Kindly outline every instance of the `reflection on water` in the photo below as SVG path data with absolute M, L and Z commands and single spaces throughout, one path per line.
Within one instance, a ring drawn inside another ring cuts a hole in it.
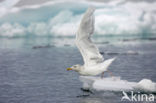
M 95 94 L 93 94 L 88 97 L 81 98 L 80 103 L 120 103 L 121 101 L 122 93 L 120 92 L 107 92 L 109 91 L 101 92 L 96 92 L 95 90 Z
M 47 46 L 52 47 L 62 47 L 73 46 L 71 47 L 75 46 L 75 37 L 40 37 L 36 38 L 0 38 L 0 48 L 30 48 L 37 47 L 35 48 L 49 47 Z M 100 37 L 93 37 L 93 42 L 97 45 L 101 46 L 108 45 L 114 45 L 118 46 L 116 45 L 122 46 L 120 45 L 128 44 L 135 45 L 137 42 L 137 44 L 150 43 L 155 43 L 156 41 L 156 39 L 154 38 L 145 38 L 143 39 L 139 37 L 134 37 L 132 36 L 128 37 L 112 36 L 102 36 Z

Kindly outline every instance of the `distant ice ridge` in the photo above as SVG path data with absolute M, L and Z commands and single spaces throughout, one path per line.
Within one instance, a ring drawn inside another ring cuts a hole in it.
M 156 93 L 156 83 L 155 83 L 148 79 L 143 79 L 139 82 L 130 82 L 125 80 L 121 80 L 120 77 L 110 77 L 104 78 L 102 79 L 98 77 L 94 77 L 80 76 L 80 81 L 84 82 L 83 83 L 83 88 L 86 89 L 93 89 L 99 91 L 139 91 L 148 92 L 152 92 Z
M 68 1 L 62 1 L 58 0 L 60 1 L 54 1 L 40 5 L 36 5 L 23 7 L 19 8 L 10 6 L 7 6 L 11 8 L 3 7 L 3 9 L 7 9 L 7 10 L 7 11 L 0 9 L 0 36 L 5 37 L 11 37 L 44 36 L 74 36 L 77 29 L 79 23 L 81 19 L 82 15 L 89 6 L 94 6 L 96 7 L 95 18 L 96 19 L 95 24 L 95 32 L 99 35 L 106 35 L 110 34 L 115 35 L 127 35 L 125 34 L 134 35 L 140 35 L 142 36 L 155 35 L 156 31 L 156 7 L 155 9 L 156 2 L 148 3 L 150 2 L 137 2 L 139 3 L 131 2 L 123 2 L 123 0 L 114 1 L 107 3 L 90 2 L 81 0 L 80 2 Z M 14 5 L 15 2 L 11 4 Z M 18 0 L 16 0 L 17 3 Z
M 13 6 L 18 2 L 20 1 L 18 0 L 5 0 L 1 2 L 0 5 L 0 17 L 8 13 Z

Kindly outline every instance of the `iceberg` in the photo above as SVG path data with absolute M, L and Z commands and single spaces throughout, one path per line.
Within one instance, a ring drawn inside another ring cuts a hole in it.
M 93 2 L 89 1 L 81 0 L 78 2 L 73 1 L 69 0 L 61 0 L 63 1 L 57 0 L 51 1 L 44 4 L 33 5 L 29 6 L 16 7 L 12 6 L 14 5 L 19 1 L 17 0 L 6 0 L 9 2 L 5 2 L 5 6 L 0 6 L 0 36 L 5 37 L 21 37 L 42 36 L 46 37 L 53 36 L 75 36 L 76 29 L 81 19 L 82 15 L 87 8 L 93 5 L 96 9 L 95 15 L 96 19 L 95 28 L 95 33 L 99 35 L 131 35 L 148 36 L 155 35 L 156 33 L 156 7 L 155 9 L 156 2 L 123 2 L 123 0 L 114 1 L 116 0 L 114 0 L 110 2 Z M 3 1 L 0 5 L 4 5 Z

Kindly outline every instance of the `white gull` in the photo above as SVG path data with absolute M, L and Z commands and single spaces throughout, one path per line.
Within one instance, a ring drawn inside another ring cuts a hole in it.
M 76 44 L 83 58 L 84 64 L 85 65 L 80 65 L 78 64 L 73 66 L 69 68 L 66 69 L 69 70 L 73 70 L 77 72 L 81 75 L 90 76 L 94 76 L 102 73 L 102 78 L 105 71 L 109 71 L 107 69 L 111 63 L 115 60 L 115 58 L 111 58 L 111 59 L 104 60 L 103 56 L 101 55 L 98 49 L 94 43 L 92 42 L 91 37 L 91 36 L 94 32 L 94 20 L 95 22 L 94 14 L 93 14 L 95 10 L 94 8 L 88 8 L 88 9 L 84 15 L 81 21 L 80 25 L 76 34 Z

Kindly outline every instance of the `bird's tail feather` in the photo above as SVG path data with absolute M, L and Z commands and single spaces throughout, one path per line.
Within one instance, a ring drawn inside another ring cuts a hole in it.
M 103 62 L 105 70 L 107 70 L 107 69 L 110 65 L 116 58 L 115 56 L 114 58 L 108 59 Z

